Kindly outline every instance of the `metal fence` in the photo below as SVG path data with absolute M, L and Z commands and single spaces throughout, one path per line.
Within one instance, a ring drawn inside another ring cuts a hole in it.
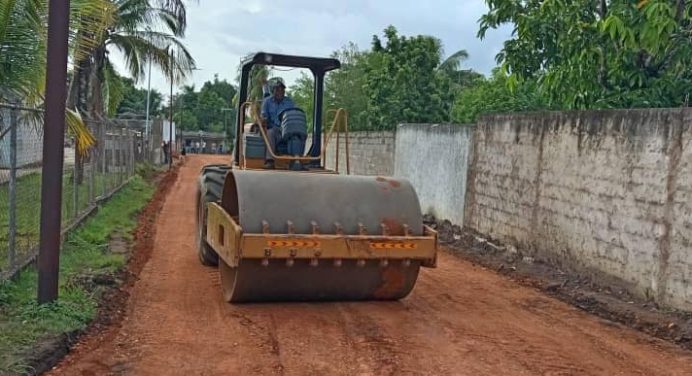
M 0 104 L 0 281 L 11 276 L 34 259 L 38 253 L 40 217 L 43 134 L 42 111 L 5 104 Z M 109 120 L 85 122 L 96 139 L 96 146 L 85 155 L 77 154 L 73 138 L 69 134 L 65 134 L 62 187 L 62 227 L 64 231 L 78 223 L 92 211 L 100 201 L 116 192 L 135 172 L 136 163 L 144 160 L 145 153 L 142 132 L 121 127 Z

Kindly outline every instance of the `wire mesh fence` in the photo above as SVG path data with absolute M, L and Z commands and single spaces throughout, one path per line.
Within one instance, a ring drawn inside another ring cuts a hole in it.
M 42 112 L 38 110 L 0 103 L 0 281 L 11 276 L 34 259 L 38 252 L 40 219 L 43 134 Z M 62 228 L 65 230 L 78 223 L 94 209 L 99 202 L 116 192 L 135 172 L 136 163 L 144 160 L 145 153 L 142 131 L 125 128 L 110 120 L 91 121 L 87 120 L 86 124 L 96 140 L 96 145 L 86 153 L 77 152 L 74 139 L 67 134 L 64 139 L 64 151 L 62 185 Z

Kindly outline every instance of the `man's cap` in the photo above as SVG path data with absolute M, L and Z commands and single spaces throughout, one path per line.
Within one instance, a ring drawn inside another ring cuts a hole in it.
M 281 87 L 282 87 L 285 89 L 286 87 L 282 80 L 278 79 L 276 80 L 274 80 L 271 84 L 271 91 L 273 92 L 276 88 Z

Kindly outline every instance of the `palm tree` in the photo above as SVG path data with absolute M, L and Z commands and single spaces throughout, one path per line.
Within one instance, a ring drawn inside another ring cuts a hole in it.
M 484 76 L 470 69 L 461 69 L 462 64 L 468 59 L 469 55 L 467 51 L 462 49 L 452 54 L 437 67 L 438 72 L 448 77 L 451 83 L 450 88 L 450 92 L 453 93 L 452 100 L 449 107 L 449 121 L 452 121 L 452 111 L 455 98 L 464 88 L 472 85 Z
M 452 85 L 452 90 L 455 92 L 473 83 L 478 79 L 482 78 L 482 75 L 470 69 L 461 69 L 463 63 L 468 59 L 469 55 L 466 50 L 462 49 L 452 54 L 438 66 L 438 71 L 439 71 L 445 74 L 451 79 Z
M 124 95 L 124 87 L 112 63 L 108 58 L 109 50 L 117 49 L 124 55 L 126 66 L 135 82 L 144 76 L 146 66 L 150 62 L 162 70 L 164 74 L 177 80 L 184 78 L 194 67 L 194 60 L 178 38 L 184 36 L 186 25 L 186 12 L 182 0 L 156 0 L 153 4 L 148 0 L 107 0 L 113 8 L 113 18 L 100 29 L 94 32 L 93 28 L 77 29 L 77 42 L 89 44 L 91 48 L 76 48 L 73 60 L 75 64 L 72 73 L 67 103 L 68 108 L 74 109 L 78 113 L 83 113 L 96 120 L 102 119 L 106 113 L 113 115 Z M 82 180 L 82 153 L 77 153 L 75 162 L 78 182 Z M 90 53 L 84 54 L 85 49 Z
M 256 65 L 252 67 L 249 75 L 247 96 L 246 101 L 253 103 L 251 107 L 246 110 L 245 116 L 249 117 L 254 120 L 259 119 L 260 107 L 259 102 L 261 102 L 263 98 L 263 85 L 268 79 L 271 73 L 270 67 L 266 65 Z M 232 103 L 234 107 L 238 105 L 240 91 L 240 87 L 232 99 Z M 241 65 L 239 65 L 239 69 L 236 81 L 240 84 L 241 73 L 240 71 Z M 253 56 L 254 52 L 247 55 L 243 58 L 243 61 Z
M 186 11 L 182 0 L 157 0 L 153 4 L 148 0 L 110 0 L 114 8 L 114 20 L 106 27 L 101 35 L 93 35 L 89 32 L 77 31 L 81 37 L 99 41 L 88 55 L 75 55 L 75 69 L 73 70 L 67 107 L 74 108 L 95 118 L 100 118 L 106 113 L 114 110 L 122 96 L 122 87 L 108 54 L 113 48 L 118 50 L 124 55 L 126 67 L 135 82 L 144 76 L 147 64 L 151 62 L 165 74 L 179 81 L 188 75 L 194 67 L 194 60 L 179 38 L 184 36 L 186 25 Z
M 36 95 L 45 83 L 43 79 L 45 75 L 45 27 L 43 23 L 45 15 L 45 3 L 38 0 L 17 0 L 0 2 L 0 100 L 6 101 Z
M 42 106 L 45 82 L 46 64 L 46 42 L 47 0 L 7 0 L 0 2 L 0 101 L 21 102 L 26 105 L 38 107 Z M 80 29 L 93 34 L 109 20 L 109 4 L 107 0 L 72 0 L 71 5 L 71 14 L 80 16 L 70 18 L 70 30 Z M 74 135 L 80 150 L 85 150 L 95 142 L 78 114 L 67 111 L 66 116 L 68 131 Z M 82 51 L 90 45 L 89 40 L 80 40 L 71 32 L 70 45 L 73 51 Z M 37 124 L 42 124 L 41 113 L 34 119 Z
M 456 52 L 451 55 L 440 64 L 438 68 L 439 70 L 449 72 L 453 72 L 458 71 L 461 66 L 462 62 L 466 61 L 468 59 L 469 55 L 467 51 L 462 49 Z

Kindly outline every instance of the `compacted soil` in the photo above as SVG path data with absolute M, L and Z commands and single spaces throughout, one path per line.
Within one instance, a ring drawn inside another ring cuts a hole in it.
M 397 302 L 294 303 L 229 305 L 222 300 L 216 269 L 202 266 L 198 260 L 195 247 L 195 197 L 198 172 L 204 164 L 224 162 L 224 157 L 191 155 L 183 164 L 154 223 L 155 231 L 150 257 L 129 292 L 122 319 L 98 334 L 87 335 L 51 373 L 55 375 L 370 375 L 692 375 L 692 353 L 671 344 L 618 324 L 596 317 L 530 287 L 520 285 L 507 277 L 444 252 L 439 256 L 438 269 L 423 269 L 412 295 Z

